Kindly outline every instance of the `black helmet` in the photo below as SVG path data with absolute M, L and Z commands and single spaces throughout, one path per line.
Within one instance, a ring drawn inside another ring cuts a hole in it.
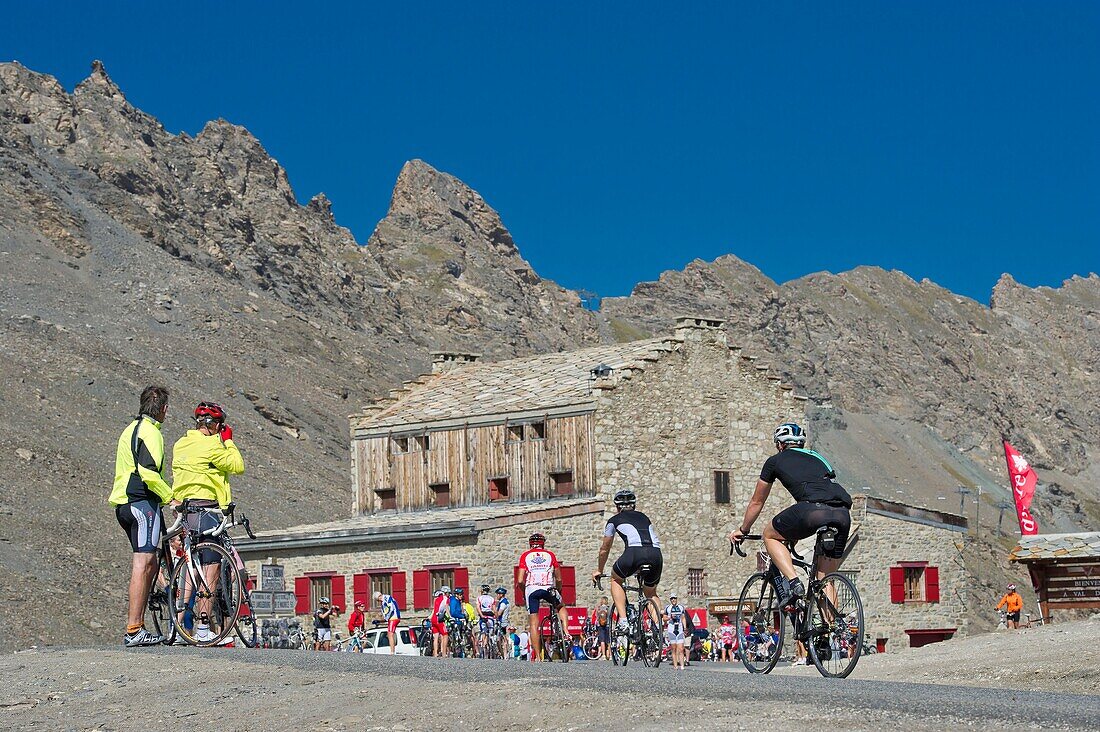
M 503 586 L 501 586 L 496 589 L 495 593 L 499 595 L 506 595 L 507 591 Z
M 805 445 L 807 439 L 805 430 L 796 423 L 784 423 L 775 429 L 773 436 L 775 443 Z
M 531 535 L 529 539 L 529 545 L 533 547 L 537 545 L 537 546 L 544 547 L 546 542 L 546 537 L 542 533 L 536 532 Z
M 621 508 L 636 505 L 636 496 L 633 491 L 624 489 L 617 492 L 614 497 L 613 501 L 615 506 Z

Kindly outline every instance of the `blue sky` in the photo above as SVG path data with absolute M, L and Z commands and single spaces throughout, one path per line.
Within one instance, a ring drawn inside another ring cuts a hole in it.
M 404 160 L 419 157 L 469 183 L 497 209 L 536 271 L 567 286 L 613 296 L 692 260 L 734 253 L 780 282 L 815 271 L 842 271 L 864 263 L 894 268 L 984 301 L 1003 270 L 1029 285 L 1053 284 L 1100 268 L 1100 2 L 701 3 L 673 11 L 671 3 L 478 3 L 389 3 L 382 7 L 312 3 L 182 3 L 154 11 L 141 3 L 52 3 L 24 1 L 5 9 L 0 56 L 56 76 L 70 90 L 99 57 L 130 100 L 174 130 L 194 133 L 217 116 L 248 127 L 286 168 L 301 202 L 322 190 L 332 199 L 337 220 L 364 242 L 385 212 L 395 176 Z

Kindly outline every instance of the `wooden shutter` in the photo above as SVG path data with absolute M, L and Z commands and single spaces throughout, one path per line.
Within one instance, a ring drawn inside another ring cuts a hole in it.
M 353 575 L 353 600 L 356 602 L 363 602 L 366 608 L 370 606 L 369 599 L 369 575 L 366 573 L 358 573 Z
M 938 571 L 938 567 L 929 566 L 925 568 L 924 574 L 925 582 L 925 598 L 927 602 L 936 603 L 940 602 L 940 591 Z
M 413 573 L 413 592 L 414 608 L 418 610 L 430 608 L 432 603 L 431 599 L 430 578 L 430 572 L 427 570 L 415 570 Z
M 333 605 L 339 605 L 342 611 L 346 611 L 348 606 L 345 588 L 345 577 L 341 574 L 334 574 L 331 578 L 332 598 L 331 598 Z
M 294 581 L 294 591 L 296 599 L 295 613 L 300 615 L 304 614 L 307 615 L 311 613 L 310 600 L 310 594 L 311 580 L 307 577 L 297 577 Z
M 468 568 L 458 567 L 453 570 L 454 574 L 454 586 L 452 589 L 462 588 L 468 602 L 470 598 L 469 579 Z
M 391 576 L 392 587 L 391 591 L 391 595 L 397 603 L 399 610 L 403 611 L 407 610 L 406 603 L 407 599 L 406 576 L 406 572 L 393 572 Z
M 576 605 L 576 591 L 575 568 L 571 566 L 561 566 L 560 568 L 562 579 L 562 588 L 561 590 L 563 601 L 566 605 Z
M 904 603 L 905 597 L 904 568 L 900 566 L 889 567 L 890 595 L 891 603 L 899 604 Z

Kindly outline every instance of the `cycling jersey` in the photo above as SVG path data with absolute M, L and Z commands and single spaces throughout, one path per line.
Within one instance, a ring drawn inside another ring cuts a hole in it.
M 607 521 L 604 532 L 604 537 L 612 537 L 618 534 L 627 547 L 651 547 L 660 548 L 661 544 L 656 532 L 647 516 L 643 513 L 635 510 L 622 510 Z
M 685 607 L 679 604 L 671 604 L 665 607 L 664 613 L 668 618 L 666 630 L 669 637 L 670 642 L 677 643 L 683 643 L 685 636 Z
M 777 477 L 797 502 L 816 502 L 851 507 L 852 499 L 846 490 L 835 480 L 836 476 L 835 472 L 826 460 L 816 452 L 802 448 L 787 448 L 769 457 L 761 470 L 760 479 L 770 485 Z
M 176 500 L 195 499 L 216 500 L 221 508 L 226 508 L 232 499 L 228 476 L 243 473 L 245 468 L 243 459 L 232 439 L 223 441 L 218 434 L 206 435 L 197 430 L 190 430 L 173 446 L 173 495 Z
M 400 609 L 394 598 L 390 595 L 384 594 L 380 601 L 380 608 L 384 620 L 398 619 L 402 616 Z
M 510 611 L 511 604 L 507 597 L 501 597 L 496 605 L 498 618 L 502 624 L 507 624 Z
M 452 595 L 449 601 L 448 612 L 451 619 L 461 621 L 465 619 L 465 614 L 462 601 L 456 596 Z
M 480 617 L 496 618 L 495 609 L 496 602 L 493 596 L 487 594 L 483 594 L 478 596 L 476 603 L 476 608 Z
M 718 630 L 718 637 L 722 644 L 726 645 L 730 645 L 734 642 L 735 630 L 733 626 L 729 624 L 722 624 Z
M 1023 601 L 1021 595 L 1013 591 L 1003 597 L 995 609 L 999 610 L 1003 605 L 1008 613 L 1017 613 L 1021 611 L 1023 605 Z
M 519 560 L 519 567 L 525 570 L 525 594 L 529 596 L 532 591 L 539 589 L 548 589 L 556 586 L 554 571 L 560 566 L 556 557 L 551 551 L 543 549 L 530 549 L 522 554 Z
M 172 490 L 164 479 L 164 450 L 161 423 L 144 414 L 139 419 L 135 419 L 120 435 L 117 446 L 115 477 L 108 503 L 117 506 L 147 500 L 155 506 L 171 502 Z M 138 460 L 135 466 L 135 454 Z
M 478 617 L 473 605 L 465 601 L 462 605 L 463 614 L 465 619 L 471 623 L 473 623 Z

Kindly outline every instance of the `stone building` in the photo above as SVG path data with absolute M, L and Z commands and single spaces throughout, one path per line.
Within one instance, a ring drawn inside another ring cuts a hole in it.
M 353 503 L 350 518 L 265 534 L 241 547 L 254 575 L 262 563 L 278 563 L 293 580 L 298 613 L 308 612 L 322 594 L 345 606 L 358 597 L 371 604 L 375 589 L 393 594 L 412 617 L 423 616 L 434 590 L 444 584 L 475 590 L 483 582 L 507 587 L 514 598 L 516 562 L 531 532 L 542 531 L 564 566 L 564 595 L 570 605 L 591 606 L 599 598 L 589 579 L 611 496 L 621 488 L 632 488 L 663 539 L 665 563 L 661 594 L 675 588 L 688 607 L 705 609 L 709 599 L 735 597 L 756 563 L 730 556 L 726 535 L 739 519 L 764 461 L 773 450 L 770 435 L 777 422 L 804 418 L 804 399 L 728 341 L 721 320 L 682 317 L 669 337 L 487 363 L 470 354 L 433 354 L 433 372 L 412 380 L 351 418 Z M 768 517 L 790 502 L 778 487 L 768 507 Z M 876 547 L 865 528 L 857 540 Z M 879 521 L 872 511 L 867 528 Z

